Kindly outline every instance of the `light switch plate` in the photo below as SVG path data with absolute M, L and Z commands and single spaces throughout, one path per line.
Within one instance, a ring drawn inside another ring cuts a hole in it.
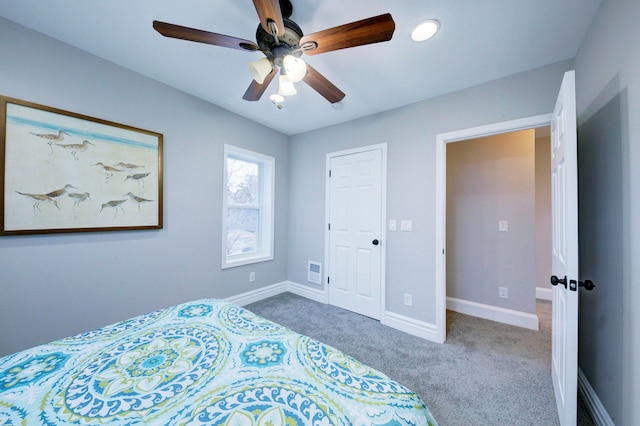
M 498 224 L 499 226 L 499 231 L 502 232 L 507 232 L 508 230 L 508 221 L 504 220 L 500 220 Z
M 390 221 L 389 219 L 389 231 L 396 231 L 397 229 L 397 221 L 395 219 L 391 219 Z

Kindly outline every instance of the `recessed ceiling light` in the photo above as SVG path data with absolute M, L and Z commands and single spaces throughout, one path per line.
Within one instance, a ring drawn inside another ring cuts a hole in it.
M 436 34 L 439 29 L 440 24 L 438 20 L 428 20 L 416 25 L 411 34 L 412 41 L 420 42 L 425 41 L 431 38 Z

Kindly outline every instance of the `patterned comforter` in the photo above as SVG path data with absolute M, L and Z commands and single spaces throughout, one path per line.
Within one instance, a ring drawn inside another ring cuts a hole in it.
M 21 425 L 99 424 L 118 425 L 212 425 L 436 425 L 420 397 L 400 384 L 333 348 L 267 320 L 231 303 L 214 299 L 206 299 L 167 308 L 99 329 L 26 350 L 0 359 L 0 424 Z

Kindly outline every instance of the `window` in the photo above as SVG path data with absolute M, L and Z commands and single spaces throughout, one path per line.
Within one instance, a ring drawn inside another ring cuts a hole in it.
M 224 151 L 224 163 L 223 218 L 223 252 L 222 267 L 225 268 L 269 260 L 273 259 L 274 221 L 274 158 L 225 144 Z

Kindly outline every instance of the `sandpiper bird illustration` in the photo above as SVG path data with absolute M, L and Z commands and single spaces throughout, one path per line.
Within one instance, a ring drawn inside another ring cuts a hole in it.
M 142 187 L 144 188 L 144 183 L 143 179 L 150 175 L 150 173 L 139 173 L 141 174 L 128 175 L 125 179 L 126 182 L 128 179 L 132 179 L 142 183 Z
M 57 135 L 55 134 L 38 134 L 30 132 L 30 134 L 43 139 L 47 140 L 47 142 L 52 152 L 53 152 L 52 145 L 53 143 L 57 142 L 61 142 L 65 139 L 64 138 L 65 135 L 69 136 L 69 134 L 62 130 L 59 130 Z
M 74 218 L 77 217 L 78 212 L 80 203 L 88 199 L 91 199 L 89 194 L 90 193 L 87 192 L 83 193 L 70 193 L 69 192 L 68 197 L 74 200 L 73 211 Z
M 106 173 L 105 183 L 106 181 L 107 183 L 112 175 L 113 177 L 113 173 L 117 172 L 121 172 L 124 170 L 118 169 L 118 168 L 106 165 L 101 162 L 97 162 L 99 163 L 93 164 L 93 166 L 101 166 L 102 168 Z
M 88 199 L 91 200 L 90 195 L 88 192 L 86 192 L 82 194 L 78 193 L 70 193 L 69 192 L 68 197 L 74 199 L 74 206 L 76 206 L 80 203 Z
M 90 144 L 91 145 L 95 146 L 94 144 L 87 140 L 83 140 L 82 144 L 54 144 L 57 146 L 69 151 L 76 161 L 78 159 L 76 154 L 79 152 L 83 152 L 87 150 Z
M 150 202 L 154 201 L 152 200 L 146 199 L 135 195 L 132 193 L 130 192 L 124 195 L 125 196 L 131 197 L 129 198 L 138 205 L 139 213 L 140 211 L 140 205 L 144 203 Z
M 63 197 L 63 196 L 68 194 L 69 189 L 78 189 L 70 184 L 66 184 L 63 188 L 56 190 L 53 191 L 46 194 L 49 197 L 54 198 L 54 199 Z
M 124 200 L 113 200 L 106 203 L 102 204 L 101 208 L 100 213 L 102 212 L 104 208 L 112 208 L 115 210 L 114 217 L 117 215 L 118 207 L 122 210 L 125 215 L 126 213 L 124 210 L 121 205 L 122 204 L 127 201 L 126 199 Z
M 114 166 L 119 167 L 120 167 L 124 169 L 133 170 L 133 169 L 142 168 L 146 167 L 147 166 L 120 162 Z
M 41 211 L 39 204 L 43 203 L 52 204 L 59 209 L 58 203 L 56 199 L 45 194 L 37 194 L 25 193 L 18 191 L 15 192 L 26 197 L 35 203 L 33 205 L 34 214 L 36 214 L 36 210 Z

